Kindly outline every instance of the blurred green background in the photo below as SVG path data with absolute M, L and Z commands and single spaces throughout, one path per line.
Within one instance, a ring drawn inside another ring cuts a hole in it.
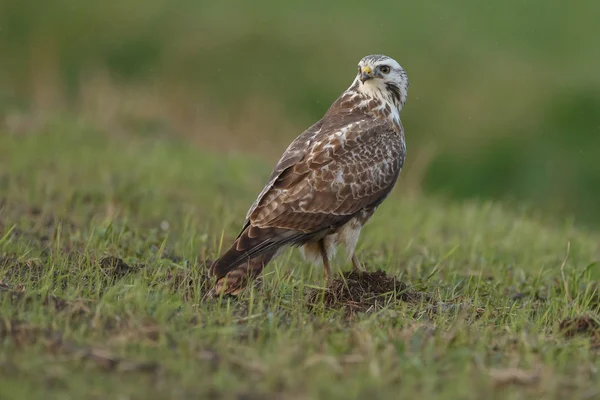
M 406 192 L 454 198 L 492 198 L 519 202 L 559 219 L 574 216 L 577 223 L 597 228 L 600 222 L 600 2 L 585 0 L 571 3 L 553 0 L 510 0 L 501 2 L 424 0 L 420 2 L 382 1 L 249 1 L 133 0 L 107 1 L 57 0 L 0 0 L 0 120 L 2 133 L 21 134 L 40 129 L 57 116 L 85 121 L 106 134 L 146 134 L 183 137 L 205 152 L 246 152 L 274 163 L 289 141 L 324 114 L 330 103 L 350 84 L 359 58 L 370 53 L 384 53 L 397 59 L 407 71 L 411 84 L 402 119 L 407 132 L 408 162 L 399 187 Z

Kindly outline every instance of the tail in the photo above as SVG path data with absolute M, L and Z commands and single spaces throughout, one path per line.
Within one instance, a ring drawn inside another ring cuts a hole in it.
M 289 230 L 276 228 L 261 228 L 248 225 L 240 234 L 231 247 L 214 262 L 211 267 L 211 274 L 218 279 L 210 294 L 211 298 L 223 293 L 236 295 L 246 286 L 249 280 L 258 276 L 266 265 L 270 262 L 280 248 L 291 243 L 301 235 L 297 232 Z
M 264 268 L 276 254 L 277 250 L 273 250 L 271 251 L 260 255 L 241 263 L 234 267 L 222 277 L 218 278 L 216 283 L 209 293 L 209 297 L 217 297 L 221 294 L 225 294 L 236 295 L 246 287 L 249 281 L 259 276 Z

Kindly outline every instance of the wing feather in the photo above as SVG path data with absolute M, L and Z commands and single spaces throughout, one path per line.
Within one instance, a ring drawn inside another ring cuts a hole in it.
M 316 136 L 320 133 L 324 119 L 322 119 L 306 130 L 293 141 L 284 152 L 271 174 L 266 185 L 248 211 L 243 226 L 247 227 L 251 215 L 258 206 L 263 200 L 272 187 L 275 181 L 287 170 L 302 161 L 306 154 L 308 148 L 312 145 L 315 136 Z
M 377 206 L 389 193 L 395 184 L 402 167 L 405 152 L 403 134 L 395 130 L 385 121 L 360 115 L 360 119 L 339 118 L 336 123 L 330 119 L 327 123 L 314 127 L 315 131 L 307 131 L 292 143 L 276 167 L 268 184 L 248 213 L 246 223 L 263 228 L 287 229 L 310 234 L 344 223 L 355 214 L 363 209 Z M 347 122 L 340 126 L 339 121 Z

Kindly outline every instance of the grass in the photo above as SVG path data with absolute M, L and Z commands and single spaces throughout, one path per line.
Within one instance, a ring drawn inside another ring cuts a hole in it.
M 295 252 L 288 252 L 266 269 L 263 283 L 236 299 L 206 300 L 205 266 L 233 237 L 274 162 L 246 156 L 211 154 L 172 137 L 98 134 L 79 122 L 57 120 L 41 131 L 18 135 L 0 134 L 0 366 L 0 398 L 286 398 L 404 398 L 409 397 L 456 399 L 597 398 L 600 394 L 597 372 L 600 365 L 599 280 L 600 234 L 548 219 L 532 210 L 486 202 L 451 203 L 432 198 L 402 196 L 402 181 L 366 228 L 359 244 L 360 256 L 370 271 L 382 270 L 419 297 L 390 292 L 369 300 L 369 307 L 348 312 L 351 303 L 313 295 L 322 291 L 322 271 L 303 263 Z M 337 259 L 336 267 L 351 268 Z

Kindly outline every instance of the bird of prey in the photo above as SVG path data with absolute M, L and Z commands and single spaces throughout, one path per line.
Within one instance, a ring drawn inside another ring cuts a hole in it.
M 363 267 L 355 253 L 355 247 L 362 227 L 395 186 L 405 159 L 406 148 L 404 130 L 400 120 L 400 112 L 406 101 L 409 83 L 405 70 L 393 59 L 384 55 L 369 55 L 359 61 L 357 74 L 352 83 L 330 107 L 322 118 L 296 138 L 285 151 L 276 165 L 266 185 L 249 210 L 240 233 L 234 242 L 210 268 L 217 280 L 211 294 L 238 294 L 250 278 L 257 277 L 268 263 L 287 246 L 297 246 L 306 260 L 323 265 L 326 281 L 330 282 L 330 262 L 338 245 L 344 246 L 355 270 L 363 271 Z

